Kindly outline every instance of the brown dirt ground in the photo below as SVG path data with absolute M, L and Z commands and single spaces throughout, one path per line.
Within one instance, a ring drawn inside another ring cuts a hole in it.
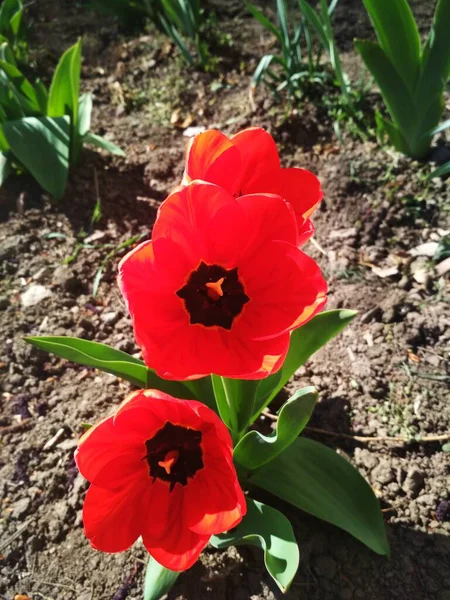
M 178 109 L 180 123 L 220 127 L 228 133 L 249 125 L 263 125 L 276 137 L 284 164 L 308 167 L 321 177 L 326 197 L 316 218 L 316 238 L 325 255 L 310 244 L 307 249 L 319 261 L 330 284 L 329 307 L 346 307 L 361 311 L 350 327 L 299 371 L 289 388 L 315 384 L 321 399 L 310 425 L 337 435 L 308 434 L 334 447 L 356 465 L 371 483 L 382 502 L 392 550 L 390 559 L 377 557 L 345 533 L 279 503 L 294 524 L 302 555 L 300 569 L 287 599 L 449 600 L 450 517 L 449 494 L 450 454 L 442 451 L 443 442 L 363 443 L 343 438 L 339 434 L 420 437 L 450 432 L 449 376 L 450 336 L 447 280 L 438 276 L 430 259 L 412 257 L 409 252 L 419 244 L 438 240 L 449 228 L 449 187 L 441 180 L 426 183 L 422 174 L 429 169 L 369 142 L 362 143 L 346 136 L 342 145 L 333 137 L 331 125 L 313 102 L 287 114 L 261 87 L 256 96 L 257 109 L 252 112 L 248 102 L 248 81 L 259 56 L 271 46 L 271 39 L 247 16 L 238 0 L 219 7 L 221 33 L 231 33 L 233 42 L 215 75 L 187 70 L 168 41 L 153 33 L 125 39 L 112 21 L 97 19 L 73 2 L 43 0 L 30 9 L 34 16 L 33 32 L 39 68 L 47 77 L 58 55 L 81 34 L 84 40 L 83 88 L 94 93 L 94 131 L 106 135 L 127 150 L 126 160 L 86 151 L 79 166 L 73 170 L 66 195 L 59 204 L 48 198 L 27 178 L 14 179 L 0 190 L 0 381 L 2 392 L 0 399 L 0 598 L 10 600 L 17 594 L 28 594 L 32 600 L 133 600 L 141 597 L 145 551 L 139 543 L 127 553 L 110 556 L 93 551 L 82 534 L 81 509 L 86 484 L 76 471 L 72 455 L 83 424 L 108 414 L 131 387 L 115 378 L 38 352 L 21 341 L 23 335 L 73 335 L 104 342 L 131 353 L 137 352 L 124 306 L 113 279 L 120 251 L 107 262 L 97 296 L 92 296 L 93 279 L 100 261 L 132 235 L 149 235 L 158 204 L 181 177 L 185 140 L 181 128 L 171 125 L 171 115 Z M 243 546 L 220 553 L 207 548 L 200 562 L 179 580 L 169 599 L 267 600 L 281 597 L 264 570 L 261 553 Z M 352 37 L 373 35 L 359 0 L 342 0 L 336 14 L 337 37 L 343 50 L 350 52 Z M 47 297 L 34 306 L 22 307 L 21 293 L 36 285 L 44 287 Z M 433 3 L 414 1 L 424 30 L 429 25 Z M 102 219 L 91 227 L 91 216 L 97 195 L 101 198 Z M 398 273 L 382 278 L 371 267 L 397 266 Z M 86 234 L 92 235 L 91 249 L 78 246 Z

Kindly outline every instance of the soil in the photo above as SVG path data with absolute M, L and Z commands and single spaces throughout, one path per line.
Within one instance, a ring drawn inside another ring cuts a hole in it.
M 15 178 L 0 190 L 0 381 L 2 392 L 0 399 L 0 598 L 9 600 L 22 593 L 34 600 L 132 600 L 141 598 L 146 551 L 139 542 L 129 552 L 109 556 L 93 551 L 82 533 L 81 508 L 87 485 L 74 466 L 73 453 L 84 424 L 110 413 L 132 387 L 114 377 L 49 356 L 24 343 L 25 335 L 73 335 L 106 343 L 133 354 L 138 352 L 122 299 L 115 284 L 115 270 L 126 240 L 149 237 L 157 206 L 180 179 L 187 139 L 182 134 L 187 125 L 219 127 L 228 133 L 250 125 L 266 127 L 276 138 L 284 166 L 303 166 L 319 174 L 326 196 L 315 218 L 317 245 L 310 243 L 306 249 L 319 262 L 330 284 L 329 308 L 342 307 L 360 311 L 351 325 L 300 369 L 286 391 L 314 384 L 321 398 L 310 425 L 329 433 L 305 433 L 335 448 L 362 471 L 381 500 L 392 550 L 390 558 L 378 557 L 344 532 L 271 499 L 292 521 L 301 549 L 301 567 L 286 599 L 341 600 L 448 600 L 450 596 L 450 496 L 449 492 L 450 458 L 443 441 L 426 441 L 427 436 L 443 436 L 450 431 L 450 316 L 447 281 L 429 256 L 415 256 L 426 243 L 438 242 L 450 231 L 448 182 L 424 179 L 430 168 L 376 145 L 375 140 L 362 141 L 345 133 L 342 144 L 334 137 L 332 125 L 318 103 L 306 101 L 294 109 L 276 103 L 264 88 L 257 89 L 255 110 L 248 103 L 248 82 L 259 58 L 273 43 L 236 0 L 216 8 L 224 43 L 217 73 L 202 73 L 186 68 L 169 42 L 154 31 L 126 38 L 112 20 L 96 18 L 78 3 L 44 0 L 29 8 L 34 18 L 32 31 L 38 69 L 47 80 L 60 53 L 81 34 L 84 42 L 83 90 L 94 93 L 93 130 L 125 148 L 127 159 L 115 158 L 87 150 L 72 174 L 64 199 L 56 203 L 25 177 Z M 267 600 L 282 597 L 265 572 L 261 553 L 247 546 L 220 552 L 207 548 L 198 564 L 179 579 L 169 599 Z M 358 64 L 351 50 L 351 38 L 373 36 L 360 0 L 341 0 L 336 13 L 337 38 L 350 67 Z M 428 28 L 433 11 L 428 0 L 414 2 L 423 32 Z M 105 264 L 96 296 L 93 292 L 94 280 L 100 263 Z M 382 438 L 371 442 L 356 441 L 341 434 Z M 101 220 L 91 223 L 96 200 L 101 204 Z M 385 441 L 388 436 L 403 436 L 408 442 Z M 368 98 L 373 111 L 377 96 Z

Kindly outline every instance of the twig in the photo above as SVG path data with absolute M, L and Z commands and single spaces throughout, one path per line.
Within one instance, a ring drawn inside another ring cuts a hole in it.
M 450 439 L 450 431 L 444 434 L 427 436 L 420 438 L 410 438 L 402 436 L 362 436 L 330 431 L 314 427 L 306 426 L 305 429 L 311 432 L 333 437 L 337 437 L 365 443 L 378 442 L 412 443 L 414 442 L 421 443 L 445 441 Z M 267 410 L 263 410 L 263 415 L 268 418 L 274 421 L 278 421 L 278 416 L 271 413 Z
M 72 592 L 76 594 L 78 590 L 74 588 L 69 586 L 53 582 L 49 582 L 45 581 L 32 579 L 30 577 L 29 581 L 32 583 L 39 585 L 44 585 L 67 590 Z
M 13 433 L 17 431 L 20 431 L 29 427 L 32 423 L 31 424 L 32 418 L 27 418 L 29 419 L 25 419 L 19 423 L 8 426 L 6 426 L 0 427 L 0 435 L 4 434 Z
M 311 237 L 309 241 L 325 256 L 328 257 L 328 254 L 314 237 Z
M 11 535 L 8 539 L 5 540 L 0 547 L 0 553 L 4 550 L 15 540 L 27 529 L 32 522 L 34 518 L 31 518 L 18 528 L 15 533 Z

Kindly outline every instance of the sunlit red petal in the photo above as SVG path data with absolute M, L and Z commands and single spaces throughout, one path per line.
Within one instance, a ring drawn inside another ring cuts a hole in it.
M 118 492 L 91 485 L 86 495 L 83 508 L 83 520 L 85 534 L 94 548 L 106 552 L 113 553 L 127 550 L 141 534 L 143 513 L 141 509 L 141 503 L 145 497 L 145 487 L 133 484 Z
M 289 334 L 285 334 L 265 340 L 261 341 L 256 340 L 250 337 L 250 331 L 245 335 L 240 336 L 238 335 L 229 336 L 226 341 L 228 345 L 223 347 L 222 353 L 217 353 L 214 373 L 220 373 L 227 377 L 249 379 L 261 379 L 275 372 L 280 368 L 289 348 Z
M 75 454 L 75 459 L 78 467 L 83 476 L 90 482 L 109 489 L 114 489 L 128 485 L 132 480 L 137 479 L 146 473 L 141 457 L 145 454 L 144 440 L 140 434 L 134 431 L 119 432 L 114 426 L 113 417 L 104 420 L 89 431 L 89 435 L 80 440 L 80 444 Z M 152 422 L 151 420 L 149 430 L 151 438 Z
M 280 162 L 276 145 L 271 135 L 261 128 L 248 128 L 232 136 L 231 140 L 234 146 L 239 150 L 242 162 L 242 166 L 240 184 L 240 195 L 258 193 L 278 193 L 278 178 L 280 167 Z
M 163 527 L 159 526 L 158 536 L 154 536 L 151 517 L 142 534 L 143 542 L 150 554 L 161 564 L 171 570 L 179 571 L 187 569 L 195 563 L 199 555 L 210 539 L 211 534 L 201 535 L 190 530 L 185 523 L 186 507 L 186 501 L 184 490 L 177 486 L 169 495 L 168 499 L 165 503 L 160 505 L 158 513 L 154 517 L 164 523 L 164 534 L 162 535 Z
M 298 219 L 300 224 L 311 215 L 320 203 L 323 198 L 323 193 L 319 179 L 311 172 L 307 170 L 299 168 L 282 168 L 280 174 L 280 183 L 278 193 L 291 204 Z
M 170 195 L 162 205 L 153 230 L 153 241 L 155 245 L 155 254 L 160 255 L 156 246 L 161 238 L 171 239 L 183 251 L 195 268 L 201 260 L 211 263 L 219 263 L 223 266 L 234 264 L 239 256 L 240 247 L 239 243 L 241 238 L 245 236 L 245 219 L 241 208 L 232 195 L 225 190 L 209 183 L 196 182 L 175 193 Z
M 289 330 L 310 318 L 317 312 L 315 309 L 308 312 L 308 307 L 316 306 L 317 296 L 323 298 L 326 292 L 327 286 L 316 263 L 299 249 L 284 242 L 276 241 L 267 245 L 264 250 L 253 256 L 251 261 L 242 268 L 241 275 L 248 295 L 252 298 L 252 302 L 248 304 L 248 308 L 236 326 L 238 334 L 241 327 L 253 332 L 253 338 L 262 339 L 272 336 L 277 336 L 281 333 Z
M 241 166 L 241 159 L 239 151 L 229 139 L 221 132 L 214 130 L 209 130 L 195 136 L 188 150 L 185 177 L 185 184 L 197 179 L 213 183 L 227 190 L 233 194 L 237 192 L 237 188 Z
M 227 531 L 237 525 L 245 514 L 246 510 L 245 497 L 237 481 L 236 474 L 233 466 L 222 460 L 208 458 L 207 449 L 205 444 L 205 469 L 199 473 L 186 492 L 186 514 L 187 524 L 191 530 L 199 534 L 207 535 L 216 534 Z
M 245 214 L 246 220 L 246 225 L 247 253 L 254 254 L 258 254 L 260 248 L 275 240 L 282 240 L 296 245 L 297 239 L 297 229 L 295 216 L 291 206 L 278 195 L 264 194 L 252 194 L 243 196 L 237 200 L 242 209 Z
M 301 219 L 298 220 L 298 229 L 297 246 L 300 247 L 306 243 L 313 235 L 315 230 L 314 226 L 311 220 L 309 218 L 301 222 Z

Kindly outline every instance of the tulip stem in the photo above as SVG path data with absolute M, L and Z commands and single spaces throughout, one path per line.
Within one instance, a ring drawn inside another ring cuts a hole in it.
M 247 431 L 254 408 L 256 391 L 260 380 L 244 380 L 234 379 L 213 375 L 212 379 L 214 392 L 217 404 L 218 411 L 220 416 L 231 432 L 232 437 L 235 445 Z

